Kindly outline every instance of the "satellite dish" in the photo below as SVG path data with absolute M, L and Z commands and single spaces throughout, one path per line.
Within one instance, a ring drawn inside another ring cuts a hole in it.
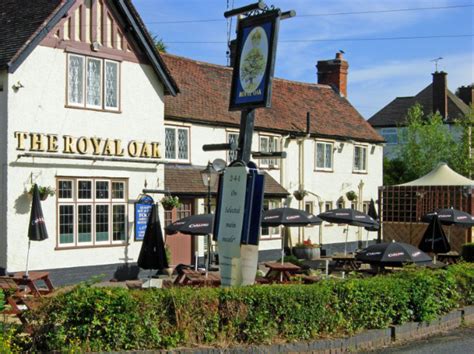
M 212 164 L 213 168 L 218 172 L 222 170 L 226 167 L 226 163 L 223 159 L 217 158 L 212 162 Z

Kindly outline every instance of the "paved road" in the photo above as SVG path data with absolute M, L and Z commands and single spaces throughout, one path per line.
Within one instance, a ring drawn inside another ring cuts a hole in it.
M 465 354 L 474 353 L 474 324 L 470 324 L 469 327 L 461 328 L 453 330 L 444 334 L 413 342 L 403 345 L 384 349 L 375 351 L 378 353 L 419 354 Z

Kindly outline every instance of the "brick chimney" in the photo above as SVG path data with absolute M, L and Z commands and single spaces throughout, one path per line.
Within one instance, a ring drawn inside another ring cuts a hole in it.
M 336 55 L 335 59 L 318 61 L 317 64 L 317 70 L 318 84 L 324 84 L 332 86 L 342 97 L 347 97 L 347 79 L 348 69 L 349 65 L 347 61 L 343 59 L 343 54 L 339 51 Z
M 471 106 L 471 105 L 474 101 L 473 99 L 474 97 L 474 86 L 472 85 L 468 85 L 470 86 L 462 86 L 458 88 L 458 96 L 466 105 Z
M 447 118 L 448 114 L 447 88 L 447 73 L 441 71 L 441 72 L 436 71 L 433 75 L 432 90 L 433 97 L 432 108 L 433 113 L 436 113 L 438 111 L 443 118 Z

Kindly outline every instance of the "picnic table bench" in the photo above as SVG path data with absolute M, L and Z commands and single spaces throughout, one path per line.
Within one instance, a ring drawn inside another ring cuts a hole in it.
M 352 271 L 357 270 L 360 268 L 361 262 L 357 261 L 354 255 L 335 255 L 331 257 L 332 259 L 335 263 L 335 267 L 336 269 L 340 269 L 346 271 Z
M 217 274 L 211 273 L 206 274 L 200 271 L 189 269 L 182 269 L 175 280 L 174 285 L 211 286 L 220 286 L 220 278 Z
M 270 263 L 265 263 L 265 267 L 269 268 L 269 269 L 264 277 L 270 281 L 282 282 L 286 282 L 290 281 L 290 277 L 302 269 L 300 267 L 292 263 L 287 262 L 283 263 L 273 262 L 268 262 Z

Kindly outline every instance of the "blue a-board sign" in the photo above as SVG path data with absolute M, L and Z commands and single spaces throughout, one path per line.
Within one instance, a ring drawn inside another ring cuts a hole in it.
M 148 222 L 154 201 L 152 197 L 148 195 L 143 195 L 134 203 L 135 209 L 135 241 L 143 241 Z
M 239 21 L 237 32 L 237 39 L 236 58 L 234 62 L 229 110 L 238 110 L 271 106 L 271 95 L 278 33 L 280 16 L 281 14 L 279 10 L 273 10 L 259 15 L 251 16 Z

